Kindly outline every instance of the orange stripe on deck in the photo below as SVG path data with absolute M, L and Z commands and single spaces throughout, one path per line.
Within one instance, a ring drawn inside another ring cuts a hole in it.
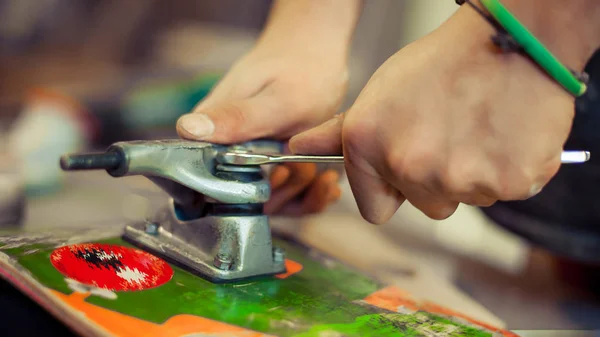
M 441 306 L 427 301 L 419 303 L 413 299 L 409 293 L 395 286 L 389 286 L 373 293 L 365 298 L 364 302 L 380 308 L 399 313 L 399 309 L 403 307 L 413 311 L 422 311 L 434 314 L 463 319 L 477 326 L 497 333 L 505 337 L 520 337 L 511 332 L 497 328 L 491 325 L 472 318 L 468 316 Z
M 505 337 L 519 337 L 519 336 L 509 331 L 499 329 L 491 325 L 475 319 L 463 314 L 430 302 L 424 302 L 421 307 L 421 310 L 433 313 L 459 318 L 465 319 L 471 323 L 500 334 Z
M 119 313 L 102 307 L 91 304 L 85 301 L 90 294 L 88 293 L 79 293 L 75 292 L 69 295 L 66 295 L 56 291 L 50 290 L 53 294 L 74 309 L 86 315 L 88 319 L 98 324 L 110 333 L 120 337 L 136 336 L 153 337 L 175 337 L 193 333 L 212 334 L 215 336 L 221 335 L 231 337 L 275 337 L 270 335 L 265 334 L 205 318 L 191 315 L 179 315 L 172 317 L 162 324 L 157 324 L 146 321 Z M 286 272 L 274 276 L 280 279 L 285 279 L 301 271 L 303 267 L 300 263 L 285 259 Z
M 379 290 L 368 296 L 364 300 L 365 302 L 374 306 L 395 312 L 398 312 L 399 307 L 404 307 L 408 309 L 416 312 L 419 308 L 417 304 L 411 297 L 409 293 L 401 289 L 394 286 L 390 286 Z
M 90 320 L 101 326 L 110 333 L 120 337 L 138 336 L 149 337 L 176 337 L 194 333 L 211 334 L 215 337 L 221 335 L 231 337 L 275 337 L 270 335 L 249 330 L 239 327 L 197 316 L 189 315 L 180 315 L 172 317 L 162 324 L 156 324 L 100 307 L 86 302 L 85 300 L 89 295 L 89 293 L 74 293 L 66 295 L 56 291 L 50 290 L 53 294 L 74 309 L 84 314 Z
M 287 270 L 286 273 L 278 274 L 274 276 L 278 278 L 281 279 L 285 279 L 299 272 L 303 269 L 303 267 L 300 263 L 290 260 L 286 259 L 285 261 L 285 265 Z

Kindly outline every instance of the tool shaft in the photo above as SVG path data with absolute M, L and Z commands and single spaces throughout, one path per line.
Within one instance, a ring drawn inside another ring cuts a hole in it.
M 322 163 L 343 163 L 345 157 L 341 156 L 315 156 L 293 155 L 285 155 L 281 156 L 271 156 L 269 161 L 270 163 L 285 162 L 301 162 Z
M 565 164 L 580 163 L 587 162 L 590 158 L 590 152 L 586 151 L 563 151 L 561 155 L 561 163 Z
M 220 162 L 225 164 L 246 166 L 270 164 L 291 162 L 320 163 L 344 163 L 344 156 L 329 156 L 307 155 L 273 155 L 249 153 L 226 152 L 217 157 Z M 561 155 L 561 163 L 566 164 L 571 164 L 584 163 L 590 159 L 590 153 L 586 151 L 563 151 Z

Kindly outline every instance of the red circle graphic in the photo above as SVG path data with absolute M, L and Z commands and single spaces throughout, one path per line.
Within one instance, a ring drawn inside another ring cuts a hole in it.
M 100 288 L 116 291 L 137 291 L 157 287 L 169 281 L 173 275 L 173 270 L 165 261 L 144 251 L 121 246 L 105 244 L 95 244 L 78 244 L 61 247 L 53 251 L 50 257 L 52 265 L 64 275 L 83 284 Z

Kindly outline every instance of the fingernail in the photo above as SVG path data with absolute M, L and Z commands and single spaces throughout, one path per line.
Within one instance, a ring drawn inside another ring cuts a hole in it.
M 192 113 L 184 116 L 179 120 L 179 124 L 181 128 L 199 140 L 202 140 L 210 136 L 214 133 L 215 127 L 213 122 L 207 115 L 201 114 Z
M 529 196 L 530 198 L 538 194 L 542 191 L 543 186 L 538 184 L 534 184 L 531 188 L 529 192 Z

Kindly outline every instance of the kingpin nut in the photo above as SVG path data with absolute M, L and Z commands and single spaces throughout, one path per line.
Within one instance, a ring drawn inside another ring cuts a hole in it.
M 284 250 L 278 247 L 275 247 L 273 250 L 273 258 L 275 262 L 283 262 L 285 258 L 285 254 Z
M 228 270 L 231 268 L 232 264 L 233 261 L 231 256 L 227 254 L 221 253 L 217 255 L 216 255 L 214 259 L 214 266 L 221 270 Z

